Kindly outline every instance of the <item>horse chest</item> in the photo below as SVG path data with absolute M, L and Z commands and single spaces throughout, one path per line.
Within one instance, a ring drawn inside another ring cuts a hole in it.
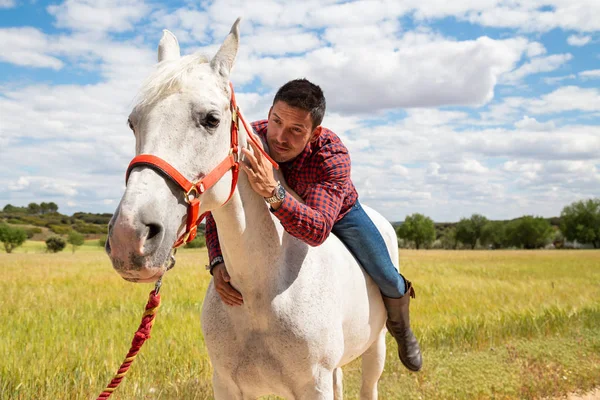
M 337 349 L 327 346 L 328 342 L 342 343 L 341 321 L 338 325 L 333 319 L 317 307 L 309 307 L 305 304 L 301 303 L 290 306 L 285 298 L 270 302 L 269 305 L 249 304 L 239 307 L 226 309 L 215 296 L 213 307 L 206 308 L 203 317 L 203 328 L 208 347 L 214 346 L 219 349 L 220 354 L 230 360 L 231 365 L 266 365 L 270 366 L 282 363 L 293 370 L 298 363 L 303 368 L 314 363 L 313 357 L 324 357 L 323 351 L 314 351 L 316 347 L 330 348 L 337 353 Z M 312 321 L 309 325 L 305 321 Z M 341 328 L 336 330 L 335 325 Z M 214 301 L 206 298 L 210 302 Z

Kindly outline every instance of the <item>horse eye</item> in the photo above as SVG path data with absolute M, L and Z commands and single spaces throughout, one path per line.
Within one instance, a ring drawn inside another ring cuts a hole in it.
M 130 119 L 128 119 L 127 123 L 129 127 L 133 132 L 134 130 L 134 128 L 132 123 Z
M 219 125 L 220 121 L 218 117 L 214 114 L 208 114 L 205 119 L 204 124 L 206 127 L 211 128 L 215 128 Z

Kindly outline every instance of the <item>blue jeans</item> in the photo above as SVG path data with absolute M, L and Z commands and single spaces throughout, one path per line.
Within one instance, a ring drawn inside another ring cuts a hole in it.
M 374 281 L 378 286 L 383 295 L 393 298 L 398 298 L 403 296 L 406 290 L 404 278 L 399 273 L 394 266 L 383 238 L 373 222 L 363 209 L 358 200 L 347 214 L 333 226 L 332 231 L 345 245 L 359 262 L 365 271 Z

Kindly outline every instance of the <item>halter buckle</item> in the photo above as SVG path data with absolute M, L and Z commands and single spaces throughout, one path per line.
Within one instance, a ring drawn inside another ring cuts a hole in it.
M 194 183 L 192 187 L 186 192 L 184 192 L 184 197 L 187 204 L 190 204 L 191 202 L 194 198 L 198 198 L 200 195 L 204 193 L 205 189 L 204 185 L 201 181 L 198 185 L 198 183 Z M 194 194 L 193 198 L 189 198 L 191 197 L 193 192 Z

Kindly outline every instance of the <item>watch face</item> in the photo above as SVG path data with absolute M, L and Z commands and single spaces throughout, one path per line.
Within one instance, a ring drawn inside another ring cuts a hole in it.
M 283 200 L 285 196 L 285 190 L 282 185 L 279 185 L 278 189 L 276 194 L 279 200 Z

